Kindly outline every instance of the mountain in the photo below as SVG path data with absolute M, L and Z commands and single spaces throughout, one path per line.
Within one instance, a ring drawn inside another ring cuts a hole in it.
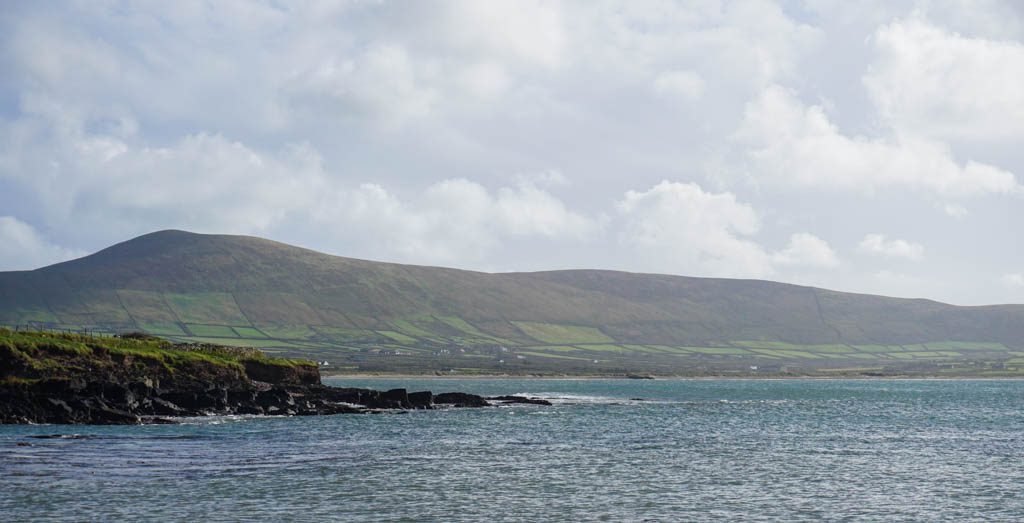
M 255 237 L 199 234 L 170 230 L 144 235 L 85 257 L 31 271 L 0 272 L 0 325 L 107 332 L 144 331 L 170 339 L 258 347 L 281 354 L 328 360 L 338 369 L 423 371 L 452 369 L 525 372 L 631 372 L 700 373 L 760 369 L 1015 369 L 1024 348 L 1024 305 L 960 307 L 927 300 L 862 295 L 766 281 L 685 277 L 597 270 L 576 270 L 498 274 L 342 258 Z

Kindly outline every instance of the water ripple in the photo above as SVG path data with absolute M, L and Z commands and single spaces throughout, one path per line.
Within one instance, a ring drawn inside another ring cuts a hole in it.
M 501 408 L 411 412 L 404 416 L 343 416 L 292 418 L 229 417 L 193 418 L 177 426 L 102 427 L 0 426 L 0 511 L 7 520 L 129 520 L 194 521 L 336 520 L 357 521 L 678 521 L 727 520 L 766 521 L 1019 520 L 1024 518 L 1024 466 L 1024 381 L 795 381 L 479 380 L 454 382 L 345 381 L 345 385 L 467 391 L 488 395 L 521 394 L 554 400 L 552 408 L 518 404 Z

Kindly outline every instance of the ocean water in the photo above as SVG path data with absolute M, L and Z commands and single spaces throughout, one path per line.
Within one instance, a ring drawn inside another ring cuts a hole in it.
M 552 399 L 556 405 L 297 418 L 216 417 L 192 419 L 177 426 L 0 426 L 0 520 L 301 521 L 672 521 L 739 520 L 947 521 L 1024 519 L 1024 381 L 854 380 L 345 380 L 326 380 L 336 385 L 497 394 L 523 393 Z M 54 440 L 30 437 L 49 434 L 78 435 Z

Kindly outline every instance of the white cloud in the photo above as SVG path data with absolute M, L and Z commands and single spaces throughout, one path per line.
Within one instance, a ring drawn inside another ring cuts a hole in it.
M 429 80 L 430 68 L 418 65 L 402 45 L 390 43 L 373 46 L 355 57 L 331 58 L 295 77 L 288 89 L 294 104 L 314 117 L 323 117 L 322 110 L 345 119 L 368 119 L 388 128 L 400 127 L 410 121 L 430 115 L 440 95 Z M 470 73 L 464 80 L 470 88 L 485 96 L 487 91 L 497 89 L 502 81 L 498 72 L 485 70 Z
M 546 191 L 527 181 L 521 181 L 513 186 L 499 188 L 494 195 L 480 184 L 464 179 L 449 179 L 430 185 L 418 199 L 403 201 L 378 184 L 364 184 L 354 191 L 338 194 L 339 201 L 323 206 L 317 220 L 343 232 L 354 229 L 369 231 L 369 235 L 387 243 L 389 253 L 407 259 L 440 263 L 457 263 L 478 262 L 489 252 L 510 238 L 527 237 L 566 241 L 587 241 L 600 231 L 601 223 L 567 208 L 564 203 Z
M 532 235 L 550 238 L 560 237 L 582 239 L 594 232 L 596 226 L 593 221 L 568 209 L 565 204 L 544 190 L 531 183 L 520 183 L 513 187 L 505 187 L 500 189 L 494 203 L 496 210 L 498 223 L 512 234 L 523 235 Z
M 961 205 L 957 204 L 944 204 L 943 207 L 943 211 L 948 215 L 955 218 L 961 218 L 966 217 L 969 213 L 968 209 Z
M 88 225 L 95 227 L 117 227 L 123 234 L 147 232 L 153 228 L 177 227 L 208 231 L 262 232 L 289 214 L 308 208 L 319 198 L 328 183 L 317 153 L 307 146 L 295 144 L 273 153 L 260 152 L 223 136 L 203 133 L 186 136 L 166 146 L 137 145 L 113 136 L 88 134 L 77 129 L 66 131 L 54 137 L 36 137 L 19 145 L 19 154 L 11 156 L 15 163 L 0 171 L 0 177 L 16 181 L 41 193 L 51 191 L 58 186 L 61 199 L 51 199 L 41 211 L 52 226 Z
M 921 244 L 909 242 L 901 239 L 888 239 L 884 234 L 867 234 L 859 244 L 859 248 L 863 251 L 868 253 L 892 257 L 904 258 L 912 260 L 921 260 L 924 255 L 924 248 Z
M 653 87 L 656 93 L 662 96 L 678 98 L 689 101 L 697 100 L 702 96 L 705 88 L 704 82 L 699 75 L 691 71 L 668 71 L 660 74 L 654 79 Z
M 43 237 L 31 226 L 11 216 L 0 216 L 0 245 L 4 245 L 0 252 L 0 270 L 29 270 L 83 256 L 84 252 L 59 246 L 48 241 Z
M 645 192 L 630 191 L 616 204 L 624 224 L 620 239 L 626 246 L 641 250 L 636 257 L 646 269 L 673 273 L 724 276 L 761 277 L 771 273 L 771 259 L 757 243 L 745 238 L 757 232 L 760 227 L 759 219 L 752 206 L 739 202 L 732 193 L 708 193 L 696 184 L 663 181 Z
M 571 17 L 575 48 L 590 66 L 615 72 L 616 76 L 656 78 L 661 75 L 663 89 L 673 84 L 689 94 L 705 91 L 703 84 L 713 82 L 743 92 L 791 77 L 797 72 L 799 62 L 806 53 L 817 46 L 822 36 L 815 27 L 793 20 L 778 4 L 768 1 L 750 0 L 741 2 L 716 2 L 680 3 L 670 2 L 582 3 L 587 8 L 574 10 Z
M 747 156 L 754 174 L 767 181 L 777 181 L 807 186 L 872 191 L 893 187 L 904 187 L 932 192 L 951 198 L 991 194 L 1020 193 L 1024 190 L 1012 173 L 987 164 L 971 161 L 961 164 L 955 161 L 946 147 L 935 142 L 909 137 L 898 137 L 891 141 L 875 138 L 845 136 L 830 120 L 821 106 L 804 106 L 792 91 L 772 85 L 747 106 L 743 123 L 735 138 L 739 143 L 748 148 Z
M 872 39 L 876 55 L 863 81 L 873 99 L 886 119 L 901 132 L 947 140 L 960 140 L 1017 142 L 1024 131 L 1024 91 L 1020 88 L 1024 74 L 1024 44 L 1017 41 L 1003 41 L 964 36 L 932 25 L 919 18 L 885 24 L 877 30 Z
M 563 16 L 559 3 L 536 0 L 493 0 L 488 2 L 444 1 L 438 12 L 439 26 L 434 28 L 437 36 L 459 51 L 502 58 L 545 67 L 555 67 L 563 62 L 565 41 Z
M 485 62 L 476 64 L 471 64 L 458 73 L 458 79 L 461 83 L 464 90 L 479 98 L 488 99 L 496 98 L 502 94 L 509 88 L 511 81 L 507 72 L 502 66 L 491 62 Z
M 1018 273 L 1008 273 L 1003 276 L 1002 281 L 1005 284 L 1014 287 L 1024 287 L 1024 274 Z
M 798 266 L 831 268 L 839 265 L 839 259 L 836 253 L 825 240 L 808 233 L 798 233 L 792 235 L 788 244 L 784 249 L 772 255 L 772 259 L 777 264 L 785 266 Z

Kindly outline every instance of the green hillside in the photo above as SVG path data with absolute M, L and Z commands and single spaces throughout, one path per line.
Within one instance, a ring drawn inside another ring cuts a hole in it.
M 1013 372 L 1024 365 L 1024 305 L 960 307 L 935 302 L 853 294 L 765 281 L 698 278 L 591 270 L 496 274 L 366 261 L 333 256 L 257 238 L 162 231 L 121 243 L 87 257 L 31 271 L 0 272 L 0 326 L 109 332 L 144 331 L 173 340 L 257 347 L 267 352 L 329 361 L 336 370 L 568 373 L 647 372 L 673 374 L 854 371 L 863 372 Z

